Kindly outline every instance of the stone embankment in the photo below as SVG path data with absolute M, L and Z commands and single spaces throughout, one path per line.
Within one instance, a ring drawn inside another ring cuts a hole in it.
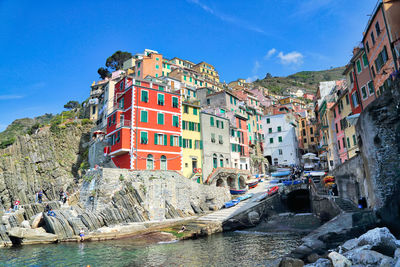
M 365 266 L 369 267 L 376 266 L 395 267 L 400 266 L 400 240 L 397 240 L 387 228 L 383 227 L 384 228 L 375 228 L 356 238 L 350 239 L 322 255 L 313 254 L 308 257 L 306 261 L 311 262 L 305 266 L 303 261 L 299 259 L 287 257 L 283 258 L 278 266 L 296 266 L 319 267 L 336 267 Z
M 220 209 L 226 201 L 230 199 L 229 189 L 225 188 L 202 185 L 185 178 L 176 172 L 168 171 L 133 171 L 114 169 L 101 169 L 88 172 L 79 193 L 70 198 L 70 203 L 64 204 L 53 202 L 38 204 L 22 205 L 18 211 L 4 214 L 1 218 L 0 239 L 1 245 L 22 244 L 49 243 L 64 241 L 77 241 L 81 229 L 86 233 L 86 240 L 106 240 L 142 234 L 154 237 L 155 232 L 169 232 L 180 239 L 198 236 L 220 231 L 220 225 L 201 223 L 194 220 L 200 215 L 210 211 Z M 56 216 L 49 216 L 44 210 L 47 203 L 53 210 Z M 178 234 L 179 228 L 186 224 L 184 234 Z

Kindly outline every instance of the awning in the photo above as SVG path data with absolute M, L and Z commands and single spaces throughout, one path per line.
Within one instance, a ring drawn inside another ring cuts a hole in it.
M 347 116 L 346 119 L 347 120 L 349 124 L 354 125 L 356 125 L 357 122 L 360 115 L 361 114 L 353 114 L 355 115 Z
M 316 156 L 316 154 L 312 153 L 307 153 L 303 155 L 302 158 L 305 159 L 314 159 Z

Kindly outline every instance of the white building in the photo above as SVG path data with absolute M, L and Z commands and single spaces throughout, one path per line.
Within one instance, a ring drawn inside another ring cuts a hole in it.
M 299 152 L 297 139 L 296 134 L 296 122 L 295 117 L 291 114 L 281 114 L 277 115 L 273 115 L 263 116 L 262 121 L 263 129 L 265 138 L 264 147 L 264 157 L 267 158 L 272 165 L 284 165 L 299 164 Z

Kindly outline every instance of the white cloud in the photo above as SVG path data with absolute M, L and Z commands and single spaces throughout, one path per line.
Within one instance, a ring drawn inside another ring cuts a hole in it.
M 239 27 L 265 35 L 267 34 L 265 31 L 258 27 L 249 23 L 249 22 L 242 20 L 233 16 L 221 13 L 215 9 L 212 8 L 204 4 L 198 0 L 187 0 L 187 2 L 192 3 L 199 6 L 200 7 L 205 11 L 211 14 L 221 20 L 230 23 Z
M 24 97 L 25 96 L 19 95 L 0 95 L 0 100 L 5 100 L 20 99 Z
M 247 84 L 248 83 L 250 83 L 260 78 L 256 75 L 253 76 L 249 77 L 246 79 Z
M 254 64 L 252 72 L 253 72 L 253 74 L 257 73 L 261 66 L 260 62 L 257 60 L 256 60 Z
M 268 59 L 278 51 L 274 48 L 273 48 L 271 49 L 270 49 L 266 55 L 265 54 L 264 59 Z
M 304 62 L 303 61 L 304 56 L 300 53 L 296 51 L 295 51 L 285 54 L 282 52 L 278 52 L 280 53 L 276 56 L 279 58 L 280 58 L 281 64 L 285 65 L 289 65 L 291 64 L 296 65 L 300 65 Z

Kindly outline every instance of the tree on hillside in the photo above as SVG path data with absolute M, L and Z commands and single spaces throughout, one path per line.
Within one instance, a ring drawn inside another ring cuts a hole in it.
M 111 75 L 111 74 L 108 69 L 101 67 L 100 67 L 97 72 L 98 72 L 99 76 L 100 74 L 101 79 L 105 79 L 106 77 L 110 77 Z
M 80 105 L 78 101 L 72 101 L 72 100 L 68 102 L 64 105 L 64 109 L 65 108 L 70 110 L 78 108 Z
M 125 61 L 132 57 L 132 54 L 128 52 L 123 52 L 119 50 L 118 50 L 111 56 L 106 60 L 106 67 L 110 69 L 111 70 L 118 70 L 122 69 L 123 63 Z
M 272 76 L 270 73 L 267 73 L 265 77 L 265 79 L 269 79 L 273 77 Z

